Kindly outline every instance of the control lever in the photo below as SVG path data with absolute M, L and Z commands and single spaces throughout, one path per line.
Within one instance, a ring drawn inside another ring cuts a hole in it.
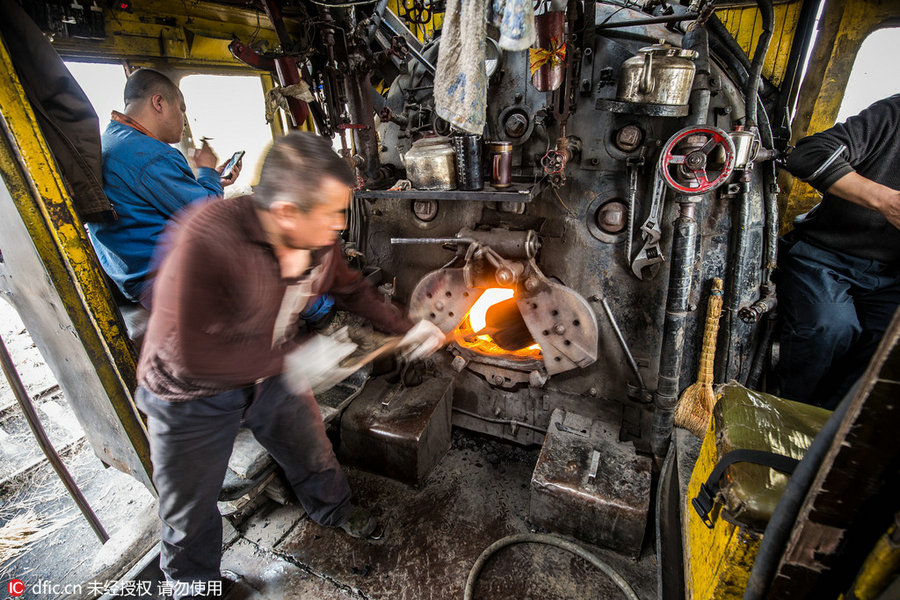
M 659 270 L 659 264 L 665 260 L 660 248 L 659 243 L 662 234 L 660 225 L 666 188 L 666 182 L 657 169 L 654 179 L 650 211 L 649 215 L 641 227 L 644 244 L 632 261 L 632 270 L 638 279 L 644 280 L 644 268 L 649 269 L 649 278 L 655 277 Z

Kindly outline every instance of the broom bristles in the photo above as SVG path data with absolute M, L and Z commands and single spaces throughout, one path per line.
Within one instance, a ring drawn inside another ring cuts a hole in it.
M 686 429 L 698 437 L 703 437 L 709 425 L 713 408 L 716 402 L 715 394 L 710 383 L 697 382 L 688 387 L 682 395 L 677 405 L 674 417 L 675 425 Z

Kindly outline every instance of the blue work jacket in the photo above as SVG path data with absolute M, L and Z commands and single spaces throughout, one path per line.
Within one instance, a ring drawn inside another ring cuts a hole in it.
M 140 132 L 127 124 L 111 121 L 102 136 L 102 154 L 104 190 L 119 218 L 114 221 L 87 224 L 88 230 L 102 267 L 126 297 L 134 301 L 140 301 L 145 285 L 151 284 L 152 276 L 153 252 L 167 222 L 195 200 L 221 196 L 223 191 L 219 174 L 212 168 L 200 167 L 196 178 L 183 154 L 172 146 Z

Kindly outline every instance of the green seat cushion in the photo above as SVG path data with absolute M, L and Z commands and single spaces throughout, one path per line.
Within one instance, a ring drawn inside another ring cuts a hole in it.
M 718 391 L 721 396 L 713 411 L 717 453 L 719 458 L 731 451 L 739 449 L 761 450 L 801 459 L 816 435 L 830 415 L 832 411 L 810 405 L 782 399 L 771 395 L 750 390 L 734 383 L 721 386 Z M 739 524 L 764 530 L 789 479 L 788 475 L 766 466 L 750 463 L 736 463 L 726 470 L 720 485 L 721 497 L 729 519 Z

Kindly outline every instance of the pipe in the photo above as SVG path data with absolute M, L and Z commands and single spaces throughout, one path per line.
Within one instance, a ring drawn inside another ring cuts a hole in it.
M 299 71 L 296 57 L 279 57 L 274 60 L 276 77 L 280 85 L 284 87 L 297 84 L 302 81 Z M 292 124 L 295 129 L 299 129 L 305 122 L 309 113 L 309 108 L 307 103 L 294 97 L 286 96 L 289 109 L 288 111 Z
M 802 505 L 839 428 L 859 387 L 859 382 L 845 395 L 840 404 L 821 429 L 792 474 L 766 528 L 749 577 L 743 600 L 762 600 L 769 588 Z
M 749 103 L 745 97 L 745 124 L 756 127 L 759 116 L 758 128 L 763 148 L 773 150 L 774 142 L 770 121 L 766 109 L 759 96 L 760 74 L 771 36 L 773 16 L 771 0 L 758 0 L 763 19 L 763 31 L 759 39 L 752 63 L 746 63 L 746 56 L 715 14 L 708 22 L 715 36 L 711 41 L 714 49 L 725 59 L 748 93 L 752 90 L 754 101 Z M 734 248 L 729 264 L 730 277 L 726 296 L 725 331 L 724 347 L 728 361 L 720 362 L 717 368 L 716 379 L 722 381 L 730 377 L 732 352 L 731 347 L 736 323 L 735 316 L 740 306 L 740 293 L 743 287 L 749 216 L 749 199 L 747 183 L 742 182 L 739 207 L 734 219 L 732 244 Z M 763 286 L 769 287 L 752 306 L 757 312 L 774 307 L 776 300 L 775 285 L 771 277 L 777 262 L 778 216 L 776 177 L 774 160 L 767 160 L 763 170 L 764 228 L 764 275 Z
M 765 167 L 763 171 L 763 187 L 765 218 L 764 241 L 764 266 L 766 270 L 765 283 L 770 286 L 772 296 L 775 297 L 775 285 L 772 279 L 772 274 L 777 266 L 777 248 L 779 225 L 777 196 L 778 192 L 776 167 L 774 159 L 770 158 L 765 163 Z M 774 141 L 773 132 L 767 111 L 761 99 L 757 99 L 760 108 L 759 131 L 763 149 L 774 150 Z
M 617 22 L 600 24 L 596 26 L 596 29 L 603 29 L 622 28 L 636 26 L 640 26 L 663 23 L 674 23 L 697 19 L 701 15 L 691 12 L 682 14 L 651 17 L 641 19 L 637 19 L 629 21 L 621 21 Z
M 675 220 L 672 244 L 669 282 L 661 351 L 657 390 L 654 396 L 655 407 L 651 433 L 651 448 L 657 457 L 665 456 L 674 425 L 673 419 L 675 406 L 678 399 L 681 361 L 684 350 L 685 333 L 696 253 L 698 226 L 694 216 L 696 204 L 681 197 L 679 217 Z
M 519 534 L 505 537 L 495 542 L 483 551 L 474 564 L 468 575 L 464 592 L 464 600 L 472 600 L 476 581 L 484 565 L 491 556 L 499 550 L 507 546 L 520 543 L 537 543 L 551 545 L 569 551 L 589 562 L 609 576 L 629 600 L 638 600 L 637 596 L 631 587 L 620 574 L 607 564 L 591 553 L 574 543 L 553 535 L 543 534 Z
M 726 360 L 719 362 L 715 379 L 721 382 L 736 376 L 732 372 L 736 354 L 732 346 L 738 324 L 737 314 L 740 308 L 746 275 L 746 270 L 750 213 L 750 171 L 746 171 L 739 183 L 740 190 L 736 197 L 736 206 L 732 211 L 731 253 L 728 263 L 728 274 L 723 309 L 724 327 L 724 341 L 723 346 Z
M 374 121 L 375 112 L 372 97 L 372 87 L 369 81 L 370 72 L 361 69 L 352 72 L 348 78 L 348 92 L 347 96 L 348 106 L 353 123 L 361 125 L 363 127 L 353 129 L 356 140 L 356 151 L 365 159 L 362 168 L 367 185 L 376 183 L 380 164 L 379 148 Z
M 574 72 L 574 60 L 566 60 L 566 65 L 565 80 L 563 86 L 563 93 L 559 127 L 559 138 L 563 139 L 567 137 L 567 123 L 571 109 L 570 102 Z M 566 11 L 567 20 L 566 47 L 570 49 L 574 49 L 575 45 L 574 41 L 577 6 L 578 4 L 577 0 L 569 0 Z
M 767 283 L 763 283 L 760 287 L 761 296 L 749 306 L 740 309 L 738 315 L 741 320 L 747 324 L 751 324 L 759 322 L 761 318 L 775 308 L 777 301 L 773 287 Z
M 101 542 L 105 543 L 109 538 L 106 532 L 52 445 L 41 423 L 35 408 L 18 374 L 1 335 L 0 338 L 0 365 L 21 408 L 24 416 L 34 436 L 50 464 Z
M 785 72 L 779 104 L 784 111 L 783 117 L 785 124 L 789 126 L 791 118 L 795 110 L 801 81 L 802 66 L 806 59 L 810 45 L 814 38 L 813 31 L 820 6 L 823 0 L 807 0 L 802 3 L 792 44 Z
M 434 238 L 390 238 L 390 244 L 406 245 L 429 244 L 468 244 L 475 243 L 475 240 L 470 238 L 445 237 L 445 238 L 436 237 Z
M 774 13 L 772 0 L 756 0 L 762 17 L 762 31 L 759 37 L 749 72 L 749 76 L 745 90 L 745 107 L 746 113 L 745 124 L 747 128 L 756 126 L 757 110 L 757 98 L 762 70 L 772 36 L 774 23 Z
M 764 368 L 768 349 L 775 330 L 775 324 L 774 313 L 770 313 L 769 318 L 765 319 L 762 324 L 762 333 L 758 342 L 755 354 L 751 362 L 751 366 L 744 386 L 751 389 L 758 389 L 758 385 Z
M 509 425 L 514 430 L 519 427 L 533 430 L 546 435 L 547 431 L 546 429 L 524 422 L 508 419 L 503 419 L 488 417 L 469 411 L 455 407 L 453 406 L 452 411 L 487 422 L 491 423 Z
M 709 36 L 705 27 L 697 27 L 685 34 L 682 43 L 684 48 L 696 51 L 698 55 L 695 61 L 696 69 L 693 88 L 690 98 L 690 115 L 686 122 L 686 126 L 694 126 L 703 125 L 707 123 L 711 93 L 709 83 L 710 68 L 709 53 Z

